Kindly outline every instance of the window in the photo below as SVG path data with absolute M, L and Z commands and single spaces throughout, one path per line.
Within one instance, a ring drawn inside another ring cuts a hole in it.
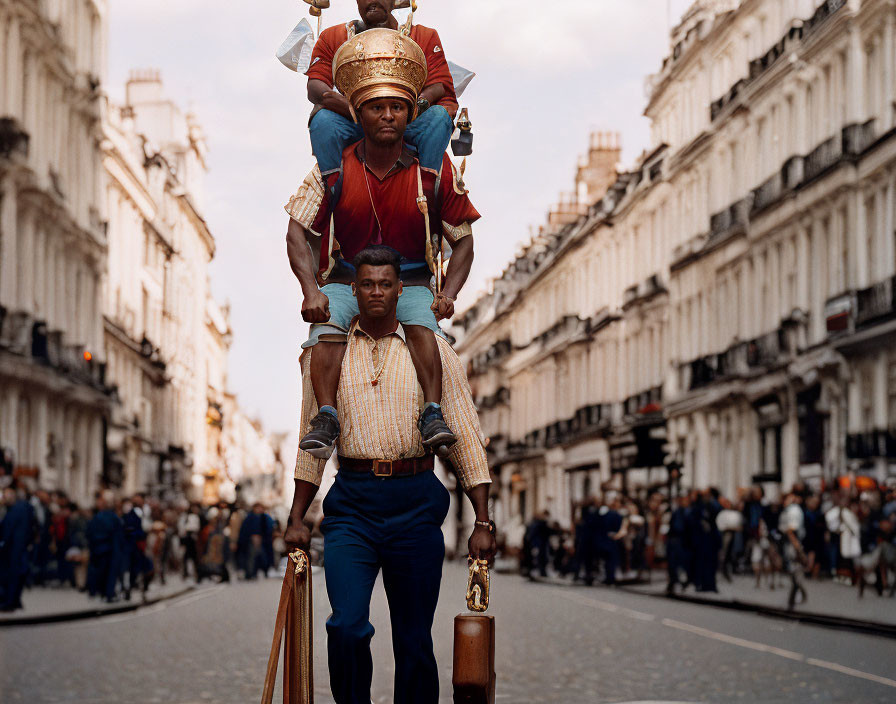
M 821 388 L 819 384 L 809 389 L 797 394 L 797 412 L 799 428 L 799 460 L 801 464 L 823 464 L 824 446 L 824 418 L 816 408 L 821 394 Z

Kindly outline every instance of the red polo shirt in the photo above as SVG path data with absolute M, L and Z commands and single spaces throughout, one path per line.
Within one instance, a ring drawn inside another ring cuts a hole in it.
M 428 71 L 425 87 L 437 84 L 442 84 L 447 94 L 436 104 L 445 108 L 453 118 L 457 113 L 458 105 L 453 81 L 439 36 L 436 30 L 420 25 L 414 24 L 409 37 L 418 44 L 426 55 Z M 321 80 L 333 89 L 333 68 L 332 63 L 335 53 L 348 38 L 348 23 L 328 28 L 322 32 L 313 50 L 311 64 L 305 75 L 310 79 Z
M 361 157 L 362 141 L 345 149 L 343 153 L 343 179 L 341 195 L 333 212 L 334 233 L 330 232 L 329 211 L 329 190 L 339 177 L 336 172 L 325 179 L 326 192 L 311 228 L 322 236 L 320 271 L 327 271 L 330 236 L 334 236 L 342 258 L 350 263 L 356 254 L 369 245 L 384 244 L 396 250 L 411 263 L 425 263 L 426 245 L 425 220 L 417 205 L 418 185 L 417 175 L 420 170 L 424 194 L 435 193 L 436 173 L 419 167 L 419 163 L 413 153 L 406 149 L 390 172 L 381 180 L 367 168 Z M 440 211 L 436 214 L 435 204 L 429 204 L 430 215 L 454 228 L 478 220 L 480 216 L 465 192 L 459 193 L 455 185 L 451 161 L 445 154 L 438 186 Z

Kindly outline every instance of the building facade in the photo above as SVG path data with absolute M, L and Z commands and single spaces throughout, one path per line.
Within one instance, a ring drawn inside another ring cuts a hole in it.
M 225 429 L 242 418 L 236 399 L 227 393 L 227 358 L 232 338 L 228 308 L 215 302 L 209 289 L 209 266 L 215 254 L 215 240 L 201 212 L 207 168 L 205 138 L 193 114 L 185 114 L 165 93 L 157 70 L 134 71 L 126 86 L 124 105 L 110 105 L 103 144 L 109 226 L 109 268 L 104 297 L 105 333 L 110 379 L 116 384 L 118 405 L 113 409 L 108 437 L 108 458 L 126 492 L 144 490 L 161 497 L 185 496 L 211 504 L 233 493 L 227 467 L 227 455 L 239 456 L 243 448 L 228 448 L 228 441 L 244 439 L 246 434 L 228 434 Z
M 38 485 L 63 489 L 79 502 L 86 502 L 104 477 L 104 424 L 113 398 L 106 378 L 101 300 L 107 248 L 100 151 L 106 12 L 105 0 L 1 0 L 0 5 L 0 444 L 11 472 Z
M 546 228 L 493 284 L 493 290 L 460 319 L 460 343 L 492 442 L 490 456 L 499 479 L 501 509 L 509 520 L 523 520 L 544 508 L 568 522 L 573 502 L 597 491 L 598 485 L 678 488 L 717 486 L 726 494 L 758 481 L 774 492 L 799 480 L 821 483 L 857 471 L 881 480 L 896 475 L 896 103 L 896 1 L 882 0 L 702 0 L 694 4 L 671 35 L 671 53 L 648 83 L 653 147 L 593 201 L 578 204 L 584 213 L 568 224 Z
M 0 474 L 23 479 L 30 487 L 65 491 L 78 503 L 89 504 L 98 487 L 215 502 L 233 493 L 233 476 L 276 476 L 256 491 L 269 497 L 282 488 L 282 464 L 277 463 L 269 437 L 245 418 L 227 387 L 227 359 L 232 337 L 229 308 L 218 304 L 210 294 L 209 267 L 216 243 L 203 216 L 207 144 L 197 120 L 164 95 L 160 76 L 154 71 L 135 72 L 127 83 L 124 104 L 111 104 L 104 91 L 107 13 L 106 0 L 0 0 L 0 452 Z M 240 467 L 228 467 L 228 458 L 238 458 Z

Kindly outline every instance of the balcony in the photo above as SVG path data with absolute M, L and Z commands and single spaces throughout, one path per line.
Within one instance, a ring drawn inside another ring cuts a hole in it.
M 784 168 L 753 191 L 753 200 L 750 213 L 751 216 L 755 216 L 776 203 L 781 199 L 785 192 L 785 183 Z
M 842 154 L 842 139 L 841 135 L 835 135 L 822 143 L 809 153 L 805 161 L 805 166 L 804 181 L 808 182 L 814 179 L 838 163 Z
M 896 277 L 885 280 L 865 289 L 856 292 L 855 321 L 855 326 L 859 328 L 893 316 L 896 312 Z
M 822 24 L 847 4 L 847 0 L 825 0 L 816 10 L 812 17 L 807 20 L 803 23 L 803 37 L 807 38 L 820 28 Z
M 736 102 L 738 98 L 750 84 L 757 80 L 778 63 L 781 58 L 786 55 L 800 43 L 805 41 L 813 34 L 832 16 L 846 5 L 846 0 L 828 0 L 819 6 L 811 18 L 807 19 L 800 25 L 791 27 L 780 40 L 763 55 L 749 62 L 749 73 L 747 78 L 738 80 L 723 96 L 711 103 L 710 110 L 711 121 L 715 122 L 730 104 Z
M 846 435 L 846 455 L 848 459 L 867 460 L 878 458 L 887 458 L 891 460 L 896 459 L 896 436 L 892 431 L 884 430 L 873 430 L 862 433 Z
M 710 217 L 710 236 L 703 249 L 711 249 L 725 241 L 730 237 L 744 233 L 749 224 L 753 198 L 753 193 Z
M 779 364 L 783 356 L 790 352 L 784 330 L 780 328 L 779 329 L 748 342 L 746 347 L 747 353 L 747 366 L 752 369 L 762 367 L 771 367 Z

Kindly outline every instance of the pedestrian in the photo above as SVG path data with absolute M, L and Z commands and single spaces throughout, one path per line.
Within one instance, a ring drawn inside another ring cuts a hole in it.
M 339 438 L 339 471 L 323 503 L 327 595 L 333 612 L 327 620 L 330 683 L 335 704 L 369 703 L 373 663 L 369 644 L 374 633 L 369 617 L 371 593 L 381 570 L 390 610 L 395 667 L 394 698 L 395 704 L 438 704 L 440 672 L 433 651 L 432 627 L 440 589 L 445 548 L 441 526 L 449 510 L 450 495 L 434 472 L 434 456 L 426 453 L 412 417 L 422 411 L 422 401 L 411 358 L 395 313 L 400 292 L 400 258 L 389 248 L 377 247 L 364 250 L 354 260 L 359 319 L 350 327 L 340 383 L 340 424 L 352 431 Z M 475 525 L 467 546 L 472 558 L 492 560 L 496 547 L 493 523 L 489 522 L 488 501 L 489 476 L 478 420 L 460 361 L 446 341 L 438 343 L 445 368 L 443 404 L 458 437 L 449 459 L 473 506 Z M 311 533 L 302 521 L 317 491 L 325 462 L 300 451 L 296 469 L 296 488 L 285 540 L 289 548 L 309 545 Z M 301 427 L 306 428 L 314 412 L 314 403 L 305 395 Z M 310 392 L 306 375 L 303 391 Z
M 117 600 L 116 587 L 119 577 L 125 571 L 124 538 L 124 531 L 121 518 L 113 510 L 111 497 L 108 492 L 100 490 L 96 495 L 95 514 L 88 524 L 86 530 L 89 549 L 88 586 L 90 596 L 98 595 L 110 603 Z
M 598 525 L 601 520 L 601 500 L 596 496 L 590 498 L 582 507 L 581 535 L 580 544 L 581 556 L 580 563 L 584 570 L 584 581 L 587 586 L 592 586 L 594 581 L 594 572 L 598 558 L 597 541 Z
M 838 499 L 835 506 L 829 509 L 825 515 L 826 524 L 832 535 L 833 543 L 838 546 L 838 562 L 835 566 L 838 572 L 842 571 L 848 575 L 845 580 L 850 583 L 854 581 L 855 571 L 854 561 L 861 556 L 860 527 L 859 520 L 854 509 L 855 503 L 850 501 L 846 495 L 841 495 Z
M 689 540 L 688 521 L 688 515 L 690 507 L 690 498 L 688 494 L 681 494 L 674 502 L 669 519 L 666 541 L 668 579 L 666 593 L 671 596 L 680 583 L 684 590 L 691 581 L 691 573 L 689 567 L 691 563 L 691 548 Z
M 821 510 L 821 500 L 818 495 L 814 494 L 807 497 L 804 507 L 805 536 L 803 542 L 803 546 L 806 557 L 806 572 L 813 578 L 817 578 L 824 560 L 826 526 L 823 512 Z
M 246 553 L 245 562 L 245 579 L 250 580 L 255 580 L 260 570 L 267 574 L 267 566 L 265 550 L 266 522 L 264 515 L 264 507 L 259 501 L 252 505 L 252 510 L 242 522 L 239 543 L 245 546 Z
M 730 583 L 732 579 L 732 575 L 736 569 L 736 551 L 737 539 L 743 528 L 743 513 L 734 509 L 731 503 L 726 497 L 720 500 L 721 509 L 716 519 L 717 528 L 721 535 L 722 547 L 722 557 L 721 570 L 724 578 Z
M 688 515 L 688 524 L 689 542 L 692 548 L 693 572 L 693 580 L 697 592 L 717 592 L 716 577 L 718 566 L 718 558 L 721 542 L 716 519 L 717 515 L 709 491 L 705 492 L 695 492 L 695 499 L 692 503 Z
M 128 579 L 125 591 L 125 599 L 130 600 L 133 588 L 139 588 L 144 597 L 148 588 L 150 576 L 153 570 L 153 563 L 146 554 L 147 544 L 147 532 L 145 528 L 145 523 L 148 518 L 144 495 L 138 493 L 133 496 L 122 518 L 124 534 L 124 557 Z
M 13 487 L 9 486 L 3 489 L 2 497 L 6 512 L 0 524 L 0 611 L 8 612 L 23 608 L 21 596 L 29 570 L 29 562 L 28 547 L 32 540 L 36 525 L 33 507 L 23 492 L 19 493 Z
M 217 577 L 222 584 L 230 581 L 230 575 L 228 567 L 229 556 L 229 541 L 225 533 L 226 522 L 217 508 L 209 512 L 208 533 L 204 542 L 204 548 L 200 561 L 197 582 L 201 582 L 203 579 Z
M 783 554 L 785 564 L 791 583 L 788 599 L 788 609 L 793 610 L 796 604 L 796 598 L 799 593 L 804 603 L 807 599 L 807 594 L 804 584 L 804 571 L 806 563 L 806 558 L 803 548 L 803 541 L 805 537 L 805 522 L 801 495 L 794 493 L 790 493 L 785 497 L 782 511 L 779 521 L 779 530 L 784 535 Z
M 550 531 L 548 521 L 549 513 L 545 511 L 536 514 L 527 527 L 528 544 L 532 554 L 529 564 L 533 565 L 541 577 L 547 577 L 547 567 L 549 560 L 550 548 L 549 544 L 550 538 Z
M 192 562 L 194 575 L 198 575 L 198 538 L 201 528 L 200 507 L 194 503 L 178 518 L 178 534 L 182 550 L 182 577 L 186 581 L 189 571 L 188 565 Z

